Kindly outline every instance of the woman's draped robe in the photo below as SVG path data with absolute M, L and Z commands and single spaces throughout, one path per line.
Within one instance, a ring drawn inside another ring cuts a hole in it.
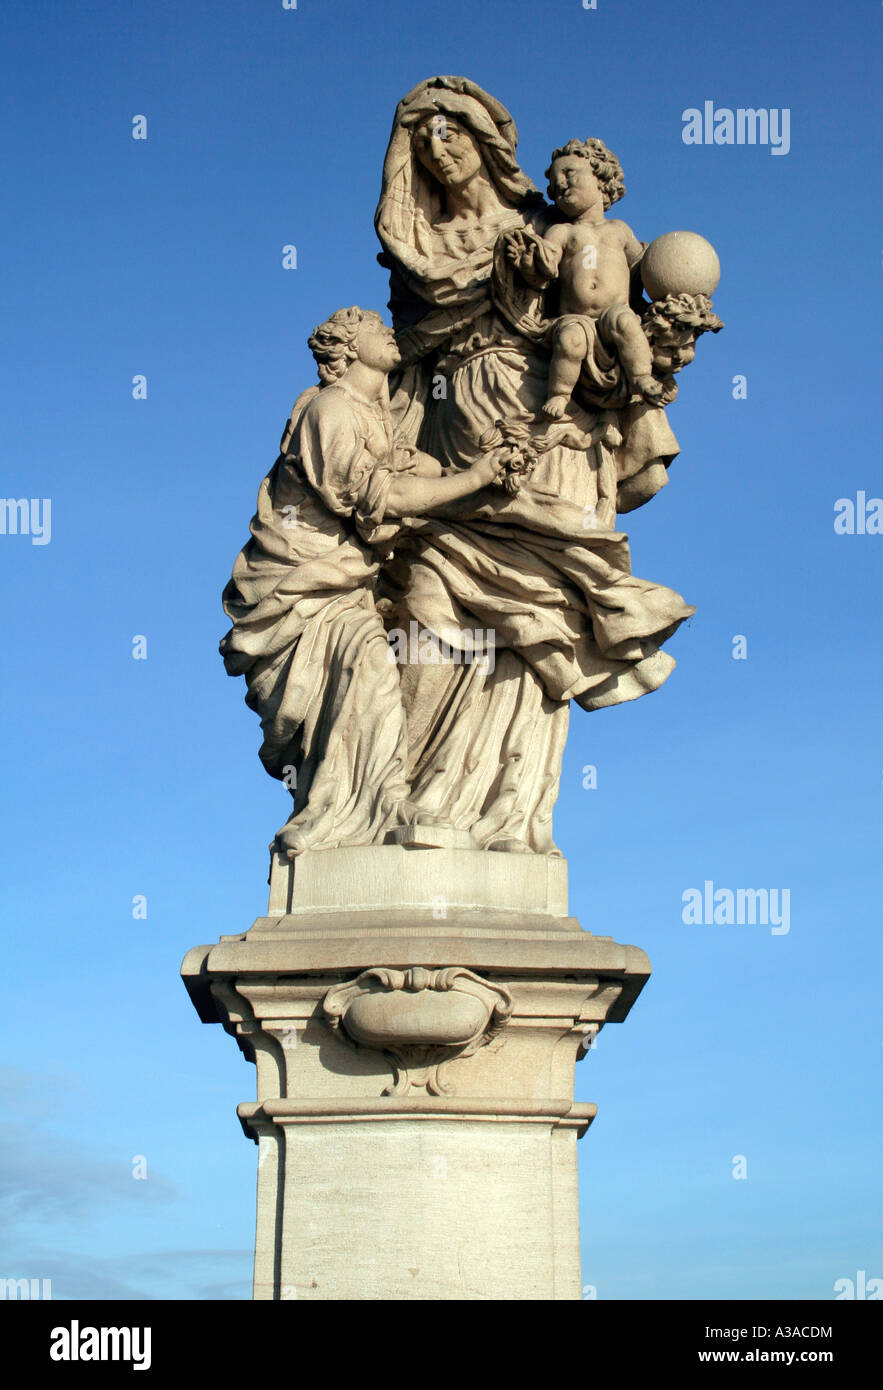
M 491 672 L 481 663 L 413 665 L 401 671 L 408 723 L 410 799 L 458 828 L 470 829 L 481 846 L 555 853 L 551 816 L 557 794 L 571 698 L 590 710 L 637 697 L 660 686 L 675 664 L 659 647 L 693 611 L 676 592 L 632 577 L 626 536 L 615 532 L 616 483 L 649 475 L 643 501 L 665 481 L 664 466 L 678 451 L 663 410 L 634 402 L 615 414 L 624 441 L 615 454 L 615 477 L 604 476 L 596 454 L 562 443 L 543 452 L 532 475 L 513 499 L 494 488 L 460 504 L 447 520 L 423 518 L 399 544 L 400 561 L 389 573 L 399 624 L 411 619 L 456 647 L 456 629 L 491 629 L 496 656 Z M 516 226 L 544 227 L 544 203 L 515 161 L 517 131 L 505 107 L 466 79 L 442 77 L 421 84 L 400 103 L 393 124 L 375 225 L 384 250 L 380 259 L 391 271 L 392 308 L 405 363 L 392 401 L 399 437 L 419 445 L 452 469 L 474 462 L 482 434 L 501 422 L 525 424 L 533 437 L 548 433 L 540 409 L 547 396 L 548 357 L 495 303 L 492 282 L 495 249 L 501 231 Z M 411 137 L 415 124 L 439 112 L 470 129 L 501 202 L 496 212 L 464 229 L 448 227 L 439 187 L 417 160 Z M 575 407 L 571 414 L 578 429 L 588 432 L 601 416 Z
M 259 712 L 264 740 L 259 754 L 268 773 L 287 782 L 295 796 L 292 818 L 279 836 L 289 850 L 377 843 L 396 820 L 397 804 L 407 796 L 405 723 L 398 675 L 374 600 L 378 563 L 373 544 L 387 545 L 399 526 L 382 526 L 385 499 L 394 475 L 387 461 L 389 440 L 378 427 L 379 413 L 337 385 L 330 385 L 312 396 L 295 424 L 289 452 L 281 456 L 261 486 L 250 539 L 238 557 L 222 600 L 233 627 L 220 644 L 228 674 L 247 677 L 247 705 Z
M 514 841 L 535 852 L 555 852 L 551 826 L 572 698 L 589 711 L 636 698 L 661 686 L 676 663 L 660 646 L 694 610 L 675 591 L 632 576 L 627 535 L 611 528 L 615 504 L 595 454 L 560 443 L 541 454 L 532 474 L 513 498 L 493 487 L 448 509 L 445 518 L 420 518 L 399 541 L 398 622 L 412 619 L 457 649 L 459 632 L 481 630 L 494 647 L 494 663 L 446 664 L 403 668 L 402 679 L 408 722 L 411 801 L 458 827 L 470 830 L 482 847 Z M 447 392 L 426 415 L 420 445 L 450 467 L 466 467 L 480 454 L 480 435 L 499 420 L 527 422 L 546 397 L 545 365 L 502 347 L 467 356 L 447 380 Z M 575 423 L 587 432 L 593 422 L 585 413 L 574 412 Z

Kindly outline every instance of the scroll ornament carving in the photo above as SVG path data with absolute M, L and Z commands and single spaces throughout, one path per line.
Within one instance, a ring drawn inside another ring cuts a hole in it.
M 500 1033 L 512 1013 L 512 1000 L 508 990 L 462 967 L 395 969 L 378 966 L 362 972 L 354 981 L 332 988 L 324 998 L 323 1009 L 330 1026 L 355 1046 L 379 1050 L 393 1063 L 394 1082 L 383 1091 L 385 1095 L 405 1096 L 414 1088 L 424 1088 L 430 1095 L 452 1095 L 455 1088 L 440 1075 L 443 1064 L 453 1059 L 468 1057 Z

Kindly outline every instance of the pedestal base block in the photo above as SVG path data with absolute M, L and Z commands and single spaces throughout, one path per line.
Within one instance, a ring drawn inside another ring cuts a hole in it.
M 221 1022 L 257 1068 L 257 1101 L 238 1107 L 243 1129 L 260 1145 L 254 1297 L 261 1299 L 571 1299 L 580 1297 L 576 1141 L 594 1117 L 595 1106 L 573 1103 L 574 1063 L 605 1022 L 623 1020 L 650 971 L 643 951 L 586 933 L 566 913 L 566 867 L 562 860 L 397 845 L 303 856 L 314 863 L 276 864 L 276 907 L 246 933 L 189 952 L 181 973 L 202 1020 Z M 326 854 L 327 882 L 345 902 L 315 908 Z M 393 897 L 401 881 L 424 883 L 415 905 Z M 432 892 L 443 878 L 450 882 L 441 917 Z M 284 876 L 287 911 L 279 912 L 279 878 Z M 500 876 L 495 863 L 508 861 L 512 876 Z

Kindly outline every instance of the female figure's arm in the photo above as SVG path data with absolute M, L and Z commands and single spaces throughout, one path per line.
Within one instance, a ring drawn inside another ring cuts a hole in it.
M 493 482 L 502 469 L 502 460 L 496 452 L 484 455 L 469 469 L 451 476 L 432 478 L 398 474 L 393 480 L 385 499 L 385 514 L 391 517 L 428 514 L 443 508 L 447 504 L 470 495 Z

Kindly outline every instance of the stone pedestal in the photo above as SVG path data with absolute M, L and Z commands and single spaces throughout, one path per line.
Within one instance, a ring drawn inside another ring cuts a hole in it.
M 594 1118 L 595 1105 L 573 1103 L 574 1063 L 602 1025 L 623 1020 L 650 972 L 644 952 L 586 932 L 567 913 L 566 863 L 558 858 L 396 844 L 305 854 L 292 865 L 276 856 L 271 867 L 269 911 L 245 933 L 189 952 L 181 971 L 202 1021 L 222 1023 L 257 1069 L 257 1100 L 238 1107 L 243 1130 L 259 1145 L 254 1297 L 258 1299 L 578 1299 L 580 1295 L 576 1142 Z

